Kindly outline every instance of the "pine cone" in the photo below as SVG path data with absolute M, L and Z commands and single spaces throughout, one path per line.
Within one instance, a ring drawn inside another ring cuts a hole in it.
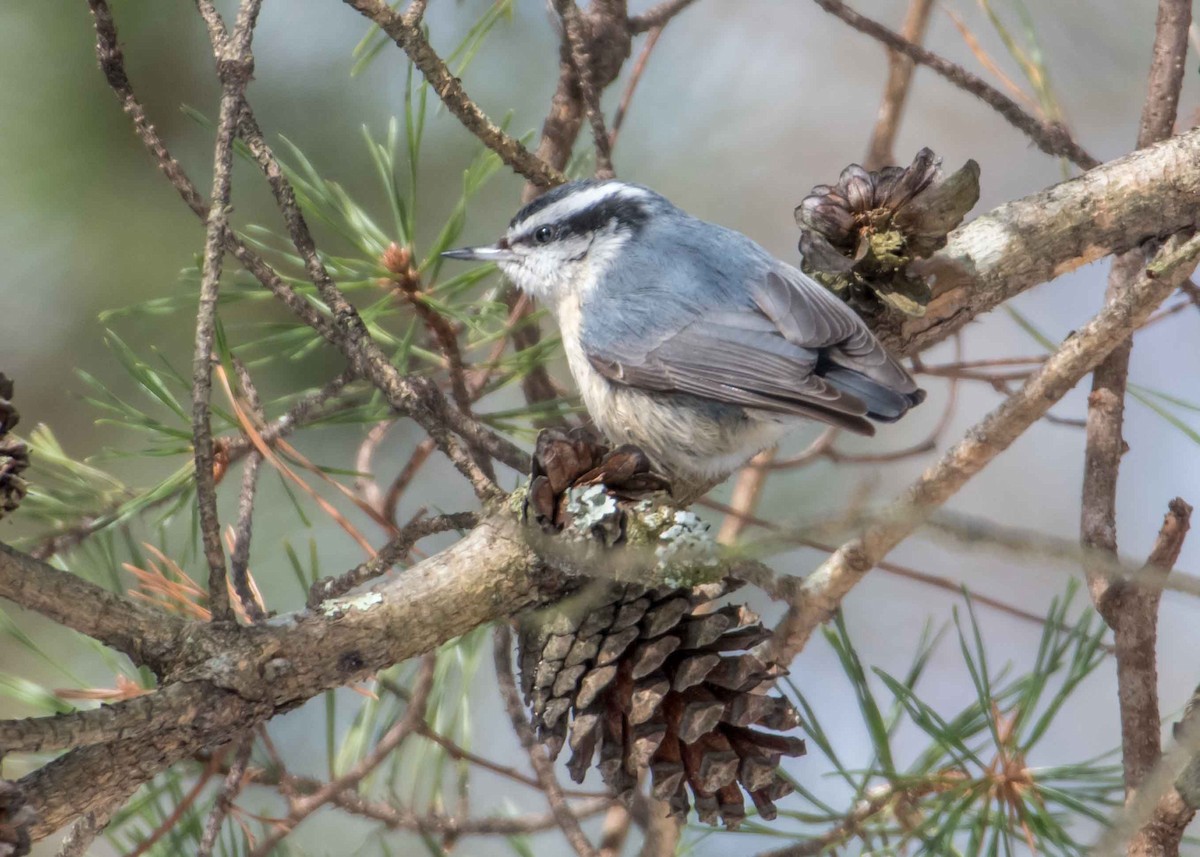
M 595 582 L 555 610 L 552 619 L 527 621 L 521 633 L 521 680 L 539 735 L 556 757 L 566 740 L 573 752 L 567 766 L 573 780 L 581 783 L 598 750 L 598 767 L 606 784 L 622 798 L 630 799 L 641 771 L 649 766 L 652 796 L 669 803 L 673 815 L 684 816 L 689 808 L 689 789 L 700 820 L 736 827 L 745 816 L 742 788 L 748 793 L 762 817 L 769 820 L 776 816 L 774 801 L 791 792 L 791 786 L 775 772 L 781 757 L 803 755 L 804 741 L 751 728 L 786 731 L 799 725 L 798 715 L 787 699 L 766 694 L 767 687 L 785 671 L 745 651 L 771 636 L 747 608 L 731 604 L 706 613 L 697 610 L 737 585 L 711 585 L 690 590 L 665 588 L 648 590 L 635 584 Z
M 0 372 L 0 519 L 17 509 L 26 495 L 28 488 L 27 482 L 20 475 L 29 465 L 29 453 L 25 443 L 7 435 L 19 422 L 19 414 L 10 402 L 13 396 L 13 382 Z
M 843 171 L 836 186 L 817 185 L 794 211 L 801 233 L 802 268 L 862 312 L 878 313 L 885 305 L 909 315 L 922 316 L 931 294 L 927 281 L 906 269 L 915 259 L 928 257 L 945 245 L 948 233 L 957 226 L 979 197 L 979 165 L 972 159 L 953 175 L 943 177 L 940 158 L 924 147 L 908 168 L 891 166 L 871 172 L 854 163 Z
M 36 818 L 34 810 L 26 804 L 25 798 L 17 784 L 6 780 L 0 780 L 0 857 L 22 857 L 31 851 L 31 839 L 29 830 Z
M 651 471 L 649 460 L 641 450 L 629 444 L 612 449 L 599 442 L 585 429 L 562 430 L 547 429 L 540 432 L 537 440 L 526 504 L 526 516 L 532 513 L 537 523 L 547 532 L 560 532 L 570 518 L 571 489 L 601 488 L 614 501 L 629 502 L 656 492 L 670 492 L 667 481 Z M 624 536 L 621 532 L 617 537 L 618 542 Z M 601 491 L 590 492 L 598 496 Z
M 803 755 L 804 741 L 751 728 L 786 731 L 799 725 L 799 715 L 785 698 L 767 695 L 768 686 L 785 671 L 747 651 L 771 636 L 749 609 L 731 604 L 711 610 L 712 602 L 742 585 L 730 579 L 693 588 L 593 580 L 553 607 L 523 618 L 519 646 L 522 685 L 538 734 L 556 758 L 566 742 L 573 752 L 567 766 L 573 780 L 581 783 L 594 758 L 606 784 L 621 798 L 631 800 L 641 772 L 650 769 L 652 795 L 668 804 L 674 816 L 684 817 L 693 802 L 702 821 L 736 827 L 745 816 L 743 788 L 763 818 L 775 818 L 775 801 L 792 790 L 776 772 L 781 757 Z M 646 471 L 619 463 L 640 460 L 638 451 L 620 447 L 607 457 L 577 435 L 545 432 L 539 440 L 529 506 L 542 526 L 588 533 L 610 545 L 619 541 L 624 528 L 598 527 L 592 521 L 611 521 L 619 501 L 595 470 L 606 470 L 642 487 Z M 586 481 L 599 498 L 590 506 L 579 502 L 578 481 Z M 605 508 L 606 515 L 593 515 L 593 508 Z

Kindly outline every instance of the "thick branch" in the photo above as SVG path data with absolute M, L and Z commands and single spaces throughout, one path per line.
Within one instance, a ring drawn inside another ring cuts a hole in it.
M 111 592 L 0 543 L 0 596 L 24 608 L 38 612 L 58 623 L 91 637 L 126 654 L 138 665 L 146 665 L 160 673 L 177 647 L 186 624 L 184 620 Z
M 1200 219 L 1200 129 L 1104 164 L 1078 177 L 994 209 L 953 231 L 945 248 L 915 266 L 925 275 L 934 277 L 934 296 L 922 318 L 884 317 L 875 330 L 892 350 L 906 354 L 916 353 L 945 338 L 983 312 L 987 312 L 1021 292 L 1111 254 L 1131 249 L 1153 235 L 1165 235 L 1193 225 Z
M 1158 589 L 1134 593 L 1113 589 L 1091 564 L 1085 564 L 1089 590 L 1098 609 L 1115 633 L 1118 667 L 1118 689 L 1121 713 L 1124 780 L 1127 798 L 1133 794 L 1161 754 L 1156 658 Z M 1116 514 L 1117 484 L 1121 460 L 1127 447 L 1123 434 L 1124 406 L 1133 340 L 1126 336 L 1095 369 L 1088 403 L 1087 438 L 1081 508 L 1081 540 L 1084 547 L 1116 556 L 1118 548 Z M 1188 31 L 1191 21 L 1191 0 L 1160 0 L 1152 64 L 1137 142 L 1139 149 L 1167 138 L 1173 131 L 1188 44 Z M 1172 566 L 1186 534 L 1191 508 L 1178 499 L 1172 503 L 1149 567 Z M 1109 276 L 1107 302 L 1118 303 L 1132 286 L 1144 262 L 1141 252 L 1131 251 L 1115 258 Z M 1161 570 L 1151 570 L 1148 575 L 1161 576 Z
M 1132 339 L 1127 337 L 1095 369 L 1088 405 L 1087 431 L 1081 513 L 1081 539 L 1086 548 L 1117 553 L 1116 496 L 1120 462 L 1126 448 L 1123 432 L 1124 409 Z M 1148 95 L 1145 102 L 1137 143 L 1139 149 L 1168 138 L 1173 130 L 1187 48 L 1191 0 L 1160 0 Z M 1140 270 L 1144 260 L 1139 252 L 1133 251 L 1116 257 L 1110 270 L 1107 297 L 1110 302 L 1123 293 Z M 1105 596 L 1106 586 L 1103 577 L 1090 568 L 1085 568 L 1092 598 L 1098 606 Z M 1105 618 L 1113 628 L 1118 617 L 1110 613 Z

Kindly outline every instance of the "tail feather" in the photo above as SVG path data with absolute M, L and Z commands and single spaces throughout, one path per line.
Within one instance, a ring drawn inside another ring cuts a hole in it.
M 925 391 L 919 388 L 911 393 L 899 392 L 854 370 L 832 366 L 821 373 L 824 379 L 840 390 L 861 400 L 868 408 L 868 416 L 882 422 L 894 422 L 904 415 L 909 409 L 921 403 L 925 397 Z

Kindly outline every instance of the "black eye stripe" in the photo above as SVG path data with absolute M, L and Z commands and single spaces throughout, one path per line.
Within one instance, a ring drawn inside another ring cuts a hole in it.
M 604 199 L 585 209 L 576 212 L 566 219 L 555 224 L 542 224 L 519 238 L 520 242 L 538 245 L 576 235 L 582 235 L 602 230 L 615 221 L 620 226 L 637 232 L 646 222 L 649 216 L 647 209 L 638 200 L 626 198 Z

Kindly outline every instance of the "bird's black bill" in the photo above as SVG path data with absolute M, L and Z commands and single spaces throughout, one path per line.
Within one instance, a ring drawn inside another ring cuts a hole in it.
M 487 262 L 501 262 L 516 258 L 511 249 L 506 246 L 498 244 L 454 249 L 441 253 L 441 257 L 459 260 Z

